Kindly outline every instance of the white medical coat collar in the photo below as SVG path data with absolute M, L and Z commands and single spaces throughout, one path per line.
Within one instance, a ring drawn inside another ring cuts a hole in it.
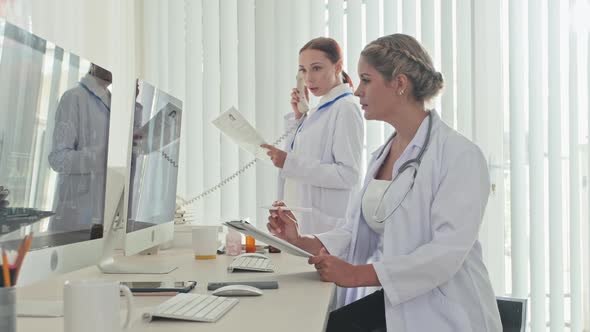
M 100 79 L 94 76 L 87 73 L 80 81 L 83 85 L 87 88 L 96 96 L 101 99 L 101 100 L 110 110 L 111 100 L 111 94 L 108 89 L 104 88 L 102 84 L 106 83 L 106 81 Z
M 428 111 L 426 112 L 431 112 L 432 116 L 431 114 L 430 120 L 428 115 L 424 118 L 418 129 L 415 134 L 414 137 L 409 144 L 409 146 L 415 147 L 420 149 L 422 148 L 427 136 L 428 132 L 428 122 L 430 121 L 434 121 L 434 117 L 436 116 L 436 112 L 432 111 Z
M 313 111 L 315 111 L 323 105 L 331 101 L 341 95 L 348 92 L 352 93 L 352 90 L 348 84 L 343 83 L 331 89 L 328 93 L 321 97 L 320 101 L 317 106 L 313 108 Z
M 423 120 L 415 134 L 413 138 L 410 142 L 406 148 L 403 153 L 405 153 L 407 149 L 415 147 L 421 149 L 425 141 L 426 137 L 428 133 L 428 124 L 429 118 L 427 115 Z M 388 138 L 386 145 L 376 150 L 372 153 L 374 159 L 380 159 L 388 154 L 383 152 L 390 150 L 391 146 L 395 132 Z M 438 121 L 439 117 L 435 110 L 428 111 L 431 113 L 430 121 L 433 121 L 433 124 Z

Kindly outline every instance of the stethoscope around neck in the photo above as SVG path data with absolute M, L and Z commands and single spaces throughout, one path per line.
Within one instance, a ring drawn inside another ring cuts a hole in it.
M 428 147 L 430 140 L 432 125 L 432 115 L 430 111 L 428 113 L 428 128 L 425 140 L 417 157 L 409 160 L 401 165 L 396 175 L 386 188 L 378 203 L 373 216 L 373 220 L 378 223 L 382 223 L 390 217 L 399 207 L 412 189 L 424 154 Z M 383 213 L 384 217 L 379 215 L 385 197 L 393 184 L 396 184 L 395 188 L 396 190 L 391 196 L 391 201 L 389 205 L 394 207 L 389 213 L 385 212 Z M 378 159 L 382 156 L 390 142 L 395 138 L 396 134 L 395 132 L 388 140 L 381 150 L 377 158 Z M 407 172 L 411 169 L 415 170 L 412 172 Z

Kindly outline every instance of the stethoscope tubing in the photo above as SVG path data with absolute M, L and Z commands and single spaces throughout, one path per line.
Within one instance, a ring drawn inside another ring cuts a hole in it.
M 417 157 L 409 160 L 402 164 L 393 180 L 389 183 L 380 199 L 378 204 L 375 210 L 373 218 L 377 223 L 382 223 L 390 217 L 397 209 L 397 207 L 383 219 L 377 219 L 377 215 L 379 210 L 383 203 L 384 198 L 391 187 L 403 172 L 410 168 L 411 164 L 415 164 L 414 168 L 415 170 L 413 175 L 412 184 L 409 189 L 405 194 L 398 206 L 404 201 L 406 197 L 413 187 L 416 176 L 422 160 L 424 154 L 427 149 L 430 142 L 430 138 L 432 129 L 432 115 L 430 110 L 428 113 L 428 127 L 427 134 L 422 147 Z M 378 159 L 382 156 L 385 150 L 389 143 L 393 140 L 397 133 L 394 132 L 383 147 L 379 154 L 377 158 Z

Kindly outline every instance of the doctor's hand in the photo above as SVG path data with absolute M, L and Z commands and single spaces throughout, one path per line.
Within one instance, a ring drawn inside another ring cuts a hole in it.
M 268 219 L 269 221 L 267 225 L 268 230 L 274 235 L 290 243 L 295 245 L 301 237 L 301 234 L 299 232 L 297 221 L 295 217 L 291 211 L 278 209 L 279 210 L 270 210 L 270 215 Z M 272 204 L 278 207 L 285 206 L 285 202 L 279 201 Z
M 319 254 L 308 259 L 308 263 L 313 264 L 320 275 L 321 281 L 332 282 L 341 287 L 357 287 L 355 279 L 356 266 L 348 263 L 335 256 L 330 255 L 325 248 L 321 248 Z
M 268 149 L 267 153 L 266 153 L 270 158 L 274 165 L 279 168 L 283 168 L 286 160 L 287 154 L 286 152 L 268 144 L 261 144 L 263 145 L 259 145 L 263 148 Z

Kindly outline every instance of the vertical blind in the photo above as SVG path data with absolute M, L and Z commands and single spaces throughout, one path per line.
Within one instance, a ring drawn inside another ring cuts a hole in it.
M 252 157 L 238 148 L 211 125 L 211 120 L 233 105 L 271 142 L 283 133 L 283 115 L 290 111 L 289 99 L 297 68 L 298 50 L 309 39 L 322 35 L 334 37 L 344 50 L 344 68 L 358 85 L 356 66 L 360 52 L 365 44 L 383 35 L 398 32 L 410 34 L 422 41 L 445 78 L 445 93 L 431 104 L 447 123 L 480 145 L 488 161 L 491 181 L 490 198 L 480 236 L 484 249 L 484 256 L 496 293 L 529 299 L 529 323 L 532 331 L 581 331 L 589 328 L 590 304 L 589 247 L 588 142 L 590 81 L 587 16 L 590 12 L 587 0 L 500 0 L 494 1 L 450 0 L 190 0 L 171 2 L 147 0 L 137 4 L 142 14 L 137 29 L 143 31 L 140 46 L 141 75 L 185 101 L 178 195 L 188 198 L 205 191 L 249 162 Z M 200 222 L 217 223 L 235 217 L 248 217 L 260 226 L 265 224 L 266 212 L 256 207 L 275 201 L 277 172 L 275 167 L 259 162 L 220 190 L 199 201 L 189 208 Z M 394 129 L 380 122 L 366 121 L 365 158 L 386 140 Z

